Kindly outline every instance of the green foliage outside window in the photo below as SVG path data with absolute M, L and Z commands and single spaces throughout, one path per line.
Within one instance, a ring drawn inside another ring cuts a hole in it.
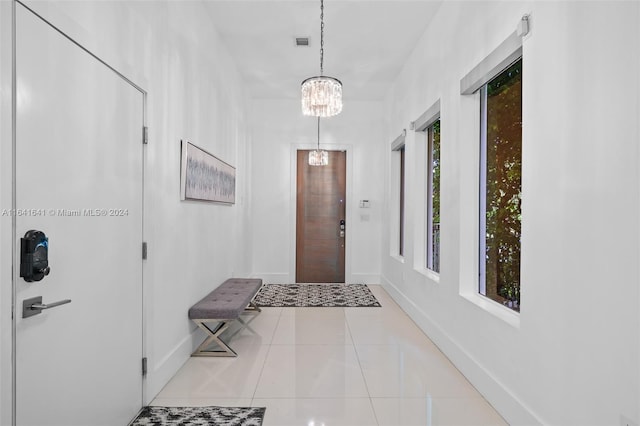
M 432 242 L 431 255 L 432 269 L 438 273 L 440 270 L 440 166 L 440 120 L 437 120 L 432 126 L 430 130 L 431 144 L 431 167 L 432 177 L 431 200 Z
M 493 80 L 487 84 L 487 133 L 486 137 L 487 149 L 486 196 L 486 296 L 498 301 L 503 301 L 515 309 L 519 309 L 520 299 L 520 252 L 521 230 L 521 202 L 522 196 L 521 183 L 522 135 L 522 60 L 519 60 Z

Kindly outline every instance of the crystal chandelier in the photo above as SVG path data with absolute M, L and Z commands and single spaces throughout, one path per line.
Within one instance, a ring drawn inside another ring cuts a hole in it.
M 317 149 L 309 152 L 308 164 L 312 166 L 323 166 L 328 165 L 328 152 L 324 150 L 320 150 L 320 117 L 318 117 L 318 133 L 317 131 L 318 136 Z
M 342 110 L 342 83 L 338 79 L 323 75 L 324 37 L 324 5 L 323 0 L 321 0 L 321 13 L 320 17 L 321 21 L 320 54 L 320 76 L 316 76 L 305 79 L 302 83 L 301 89 L 302 101 L 302 111 L 305 116 L 328 117 L 339 114 Z

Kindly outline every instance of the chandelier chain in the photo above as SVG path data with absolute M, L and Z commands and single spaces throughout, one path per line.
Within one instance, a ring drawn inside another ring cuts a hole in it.
M 317 121 L 317 148 L 318 152 L 320 150 L 319 146 L 320 138 L 320 116 L 318 116 Z
M 322 77 L 323 73 L 323 66 L 324 44 L 324 4 L 323 0 L 321 0 L 321 12 L 320 17 L 321 23 L 320 30 L 321 28 L 320 53 L 320 74 Z
M 342 84 L 338 79 L 324 75 L 324 0 L 321 0 L 320 11 L 320 74 L 303 80 L 301 87 L 302 103 L 302 111 L 304 116 L 330 117 L 340 113 L 342 109 Z

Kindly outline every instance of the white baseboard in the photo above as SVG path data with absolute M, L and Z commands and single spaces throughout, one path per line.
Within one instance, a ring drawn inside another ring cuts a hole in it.
M 190 334 L 186 336 L 166 355 L 161 359 L 150 365 L 146 380 L 146 388 L 144 405 L 148 405 L 171 379 L 190 357 L 194 350 L 204 339 L 204 334 L 196 327 Z
M 295 280 L 292 281 L 290 275 L 287 273 L 253 273 L 251 277 L 257 278 L 261 278 L 264 284 L 287 284 L 294 283 Z
M 295 283 L 295 279 L 291 277 L 289 273 L 253 273 L 250 277 L 263 279 L 263 282 L 267 284 L 291 284 Z M 351 274 L 351 278 L 348 283 L 381 284 L 381 279 L 380 275 L 372 274 Z
M 384 288 L 409 316 L 449 359 L 456 367 L 485 398 L 505 419 L 510 425 L 541 425 L 545 423 L 501 382 L 500 382 L 469 353 L 432 319 L 429 315 L 403 294 L 400 290 L 384 277 L 380 280 Z
M 231 276 L 231 278 L 253 278 L 252 274 L 249 272 L 244 272 L 240 271 L 242 272 L 233 272 Z
M 362 274 L 355 273 L 351 275 L 351 279 L 349 283 L 360 284 L 381 284 L 381 279 L 380 275 Z

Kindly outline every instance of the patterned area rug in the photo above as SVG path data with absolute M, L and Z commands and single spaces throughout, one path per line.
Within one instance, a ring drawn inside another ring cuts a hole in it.
M 254 299 L 255 304 L 262 307 L 380 307 L 380 304 L 365 284 L 265 284 Z
M 144 407 L 140 414 L 133 421 L 129 426 L 145 426 L 149 425 L 158 426 L 178 425 L 183 426 L 191 425 L 216 426 L 261 426 L 263 421 L 265 411 L 265 407 L 216 407 L 212 406 L 204 407 L 157 407 Z

